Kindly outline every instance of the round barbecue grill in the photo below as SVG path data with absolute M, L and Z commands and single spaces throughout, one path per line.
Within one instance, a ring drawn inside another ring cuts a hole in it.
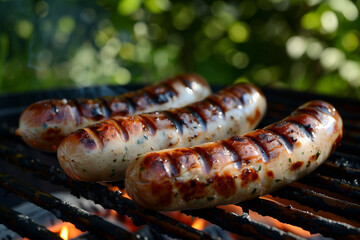
M 263 127 L 288 115 L 299 106 L 309 100 L 320 99 L 328 101 L 338 109 L 344 121 L 344 137 L 341 145 L 322 166 L 306 177 L 266 196 L 245 202 L 238 203 L 231 208 L 227 207 L 182 211 L 182 213 L 208 221 L 219 230 L 215 231 L 198 230 L 164 213 L 138 208 L 132 200 L 123 196 L 122 192 L 109 190 L 108 186 L 74 181 L 67 177 L 58 164 L 55 154 L 41 153 L 28 147 L 20 138 L 14 135 L 21 112 L 31 103 L 42 99 L 53 98 L 93 97 L 103 95 L 119 94 L 140 86 L 129 86 L 129 90 L 118 86 L 113 86 L 34 92 L 0 96 L 0 160 L 3 167 L 0 170 L 0 219 L 3 229 L 8 229 L 23 237 L 35 239 L 60 239 L 59 235 L 48 230 L 46 226 L 40 225 L 23 213 L 12 210 L 15 205 L 25 202 L 31 202 L 51 212 L 59 219 L 73 223 L 77 228 L 85 232 L 84 239 L 157 239 L 161 237 L 165 239 L 216 239 L 229 237 L 236 239 L 304 239 L 301 235 L 290 232 L 283 228 L 270 225 L 253 216 L 268 216 L 280 222 L 296 226 L 308 231 L 312 234 L 312 239 L 360 239 L 360 143 L 360 102 L 352 100 L 277 89 L 263 89 L 268 101 L 268 110 L 259 127 Z M 59 190 L 68 192 L 75 196 L 90 199 L 104 208 L 116 211 L 119 216 L 128 215 L 136 225 L 140 226 L 143 231 L 133 232 L 115 225 L 103 217 L 99 217 L 54 196 L 54 192 Z M 118 182 L 111 184 L 123 190 L 123 182 Z M 229 235 L 218 235 L 217 231 L 226 231 Z M 10 235 L 2 236 L 0 232 L 0 239 L 11 239 Z M 241 211 L 230 210 L 241 207 Z

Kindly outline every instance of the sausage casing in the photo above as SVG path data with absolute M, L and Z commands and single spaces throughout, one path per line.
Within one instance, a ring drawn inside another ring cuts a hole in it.
M 212 95 L 201 101 L 188 105 L 183 108 L 171 109 L 167 111 L 147 113 L 124 117 L 116 117 L 100 123 L 81 129 L 64 139 L 58 149 L 58 160 L 64 170 L 69 176 L 78 180 L 90 182 L 105 181 L 115 181 L 124 178 L 127 165 L 140 154 L 166 148 L 185 147 L 225 138 L 232 135 L 246 132 L 254 128 L 264 114 L 266 107 L 265 97 L 258 88 L 253 85 L 245 83 L 240 83 L 224 89 L 218 93 Z
M 109 118 L 118 115 L 123 116 L 168 109 L 174 107 L 180 107 L 203 99 L 212 93 L 210 87 L 204 79 L 194 74 L 182 75 L 167 79 L 157 84 L 145 87 L 137 91 L 130 92 L 117 96 L 109 96 L 95 99 L 47 100 L 40 101 L 33 104 L 26 108 L 20 117 L 19 124 L 16 134 L 22 137 L 25 142 L 32 147 L 39 150 L 51 152 L 55 152 L 61 141 L 67 136 L 78 129 L 86 126 Z
M 340 143 L 343 132 L 342 120 L 335 108 L 324 101 L 313 101 L 305 104 L 283 120 L 270 125 L 264 128 L 253 131 L 240 136 L 236 136 L 223 140 L 186 148 L 180 148 L 160 151 L 143 154 L 129 164 L 125 181 L 126 191 L 134 201 L 143 207 L 155 210 L 172 210 L 191 209 L 211 207 L 219 205 L 235 203 L 264 195 L 296 180 L 311 172 L 327 159 L 331 153 Z

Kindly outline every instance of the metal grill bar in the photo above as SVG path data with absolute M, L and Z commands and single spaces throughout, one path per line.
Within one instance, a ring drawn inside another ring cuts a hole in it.
M 287 233 L 282 231 L 278 229 L 272 228 L 269 226 L 258 222 L 251 219 L 248 213 L 244 213 L 240 216 L 233 213 L 227 213 L 224 209 L 214 208 L 209 209 L 191 210 L 181 211 L 188 215 L 200 217 L 221 227 L 224 229 L 240 235 L 245 236 L 254 237 L 262 239 L 266 238 L 271 239 L 283 239 L 285 240 L 304 239 L 291 233 Z
M 345 136 L 347 140 L 358 142 L 360 139 L 360 128 L 359 123 L 350 123 L 344 122 L 344 130 L 346 135 Z
M 332 156 L 336 157 L 334 161 L 332 157 L 330 157 L 330 160 L 333 161 L 341 167 L 348 167 L 356 169 L 360 169 L 360 157 L 353 155 L 337 151 L 336 151 L 332 153 Z
M 317 172 L 323 175 L 329 176 L 340 179 L 345 179 L 351 182 L 355 185 L 359 183 L 356 182 L 360 179 L 360 169 L 357 169 L 349 167 L 343 167 L 338 164 L 339 163 L 327 161 L 317 170 Z
M 17 212 L 3 205 L 0 205 L 0 223 L 4 224 L 8 228 L 16 232 L 23 237 L 27 237 L 32 239 L 47 240 L 62 240 L 59 235 L 48 230 L 43 226 L 36 223 L 28 217 Z
M 344 138 L 341 143 L 341 145 L 338 151 L 343 152 L 349 154 L 356 155 L 354 156 L 359 155 L 360 144 L 356 143 L 358 142 L 349 141 L 345 138 Z
M 66 176 L 64 172 L 57 168 L 40 163 L 39 160 L 35 160 L 27 157 L 3 146 L 0 150 L 0 157 L 7 161 L 40 177 L 45 180 L 47 180 L 54 184 L 64 186 L 71 189 L 72 193 L 77 196 L 82 196 L 95 202 L 101 205 L 105 208 L 112 209 L 121 215 L 125 214 L 131 217 L 136 225 L 148 224 L 159 232 L 164 233 L 172 237 L 182 237 L 188 239 L 215 239 L 207 233 L 202 232 L 159 213 L 138 208 L 131 200 L 121 197 L 121 193 L 108 191 L 107 187 L 97 184 L 92 184 L 73 181 Z
M 5 189 L 19 196 L 24 198 L 41 207 L 51 212 L 60 219 L 72 222 L 79 229 L 83 231 L 88 231 L 97 236 L 108 239 L 135 239 L 137 238 L 127 231 L 115 225 L 104 220 L 100 216 L 92 215 L 84 210 L 76 207 L 57 198 L 51 195 L 41 191 L 33 187 L 28 186 L 11 177 L 8 175 L 0 173 L 0 185 Z
M 275 218 L 280 221 L 294 225 L 299 226 L 313 233 L 320 233 L 326 237 L 331 237 L 337 239 L 360 239 L 360 229 L 355 228 L 350 225 L 338 222 L 324 218 L 296 208 L 290 205 L 284 205 L 280 203 L 271 201 L 266 199 L 259 198 L 253 200 L 244 202 L 237 205 L 242 207 L 244 211 L 252 210 L 257 212 L 262 215 L 266 216 L 270 216 Z
M 325 176 L 318 174 L 312 174 L 299 181 L 300 182 L 317 187 L 330 190 L 330 191 L 345 195 L 355 200 L 360 201 L 360 187 L 355 186 L 351 185 L 344 180 L 342 179 L 338 179 Z
M 270 194 L 272 196 L 276 196 L 285 199 L 290 199 L 312 208 L 316 211 L 321 210 L 334 213 L 347 218 L 356 220 L 360 219 L 360 206 L 357 204 L 333 198 L 325 195 L 326 194 L 316 192 L 305 185 L 295 182 L 290 185 Z

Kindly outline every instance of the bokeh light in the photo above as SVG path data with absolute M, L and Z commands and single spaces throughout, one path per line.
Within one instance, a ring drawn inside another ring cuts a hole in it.
M 0 1 L 0 93 L 56 88 L 113 84 L 141 83 L 146 84 L 183 72 L 196 72 L 203 76 L 212 84 L 231 84 L 235 81 L 249 81 L 262 86 L 277 87 L 350 97 L 360 98 L 360 33 L 359 0 L 307 0 L 303 1 L 277 0 L 210 1 L 200 0 L 193 1 L 147 0 L 92 1 L 66 0 L 60 1 L 40 0 L 38 1 L 25 1 L 21 6 L 15 1 Z
M 294 36 L 290 38 L 289 39 L 286 44 L 286 48 L 289 55 L 291 57 L 295 59 L 299 58 L 305 53 L 307 46 L 307 42 L 305 38 L 301 36 Z
M 30 38 L 31 35 L 33 31 L 33 25 L 30 21 L 23 19 L 18 21 L 17 21 L 15 26 L 15 30 L 18 36 L 21 38 L 27 39 Z
M 336 14 L 332 11 L 325 11 L 321 16 L 321 23 L 322 27 L 327 33 L 331 33 L 336 31 L 338 27 L 338 20 Z

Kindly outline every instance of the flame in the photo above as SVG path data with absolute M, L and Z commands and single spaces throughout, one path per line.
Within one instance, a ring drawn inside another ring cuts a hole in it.
M 272 227 L 275 227 L 285 232 L 289 232 L 304 238 L 309 238 L 314 236 L 309 231 L 305 230 L 300 227 L 289 224 L 283 223 L 279 221 L 278 220 L 268 216 L 262 216 L 259 214 L 255 212 L 250 210 L 249 212 L 249 216 L 254 220 L 263 223 Z
M 289 232 L 304 238 L 309 238 L 315 236 L 320 234 L 312 234 L 308 231 L 303 229 L 303 228 L 293 225 L 281 222 L 274 218 L 269 216 L 263 216 L 259 214 L 256 212 L 250 210 L 249 213 L 250 218 L 254 220 L 268 225 L 272 227 L 275 227 L 285 232 Z M 264 199 L 265 199 L 269 201 L 272 201 L 276 203 L 282 204 L 280 200 L 275 198 L 270 195 L 266 195 L 259 198 Z M 288 200 L 285 200 L 281 199 L 281 200 L 286 201 Z
M 122 191 L 122 197 L 126 198 L 131 199 L 130 197 L 125 190 L 124 188 Z
M 124 226 L 124 228 L 133 233 L 142 228 L 134 224 L 131 218 L 125 215 L 120 215 L 114 210 L 109 210 L 107 215 L 102 217 L 110 221 L 111 222 L 117 222 L 121 223 L 122 226 Z
M 203 230 L 206 227 L 211 224 L 211 223 L 203 219 L 196 217 L 195 217 L 188 215 L 185 214 L 180 211 L 163 211 L 161 213 L 178 221 L 199 230 Z
M 201 230 L 202 230 L 207 226 L 207 222 L 205 220 L 198 218 L 194 219 L 194 220 L 191 226 L 196 229 Z
M 243 214 L 243 211 L 241 207 L 239 206 L 230 204 L 230 205 L 217 206 L 219 207 L 216 207 L 224 210 L 228 213 L 233 213 L 240 216 Z
M 250 210 L 249 213 L 250 218 L 254 220 L 286 232 L 289 232 L 301 237 L 306 238 L 321 236 L 320 234 L 312 234 L 308 231 L 300 227 L 281 222 L 273 217 L 260 215 L 256 212 Z M 180 211 L 161 212 L 161 213 L 200 231 L 212 224 L 212 223 L 200 218 L 185 214 Z M 136 226 L 130 217 L 120 214 L 113 210 L 107 210 L 107 213 L 94 213 L 112 222 L 116 222 L 120 223 L 122 227 L 133 233 L 135 233 L 144 226 Z M 58 224 L 49 228 L 49 230 L 59 234 L 61 238 L 66 240 L 74 238 L 83 233 L 72 224 L 65 222 L 67 223 Z M 311 210 L 297 203 L 297 205 L 289 200 L 282 199 L 273 197 L 269 195 L 265 195 L 260 198 L 275 202 L 279 204 L 296 206 L 294 207 L 311 212 Z M 226 212 L 241 216 L 244 212 L 240 206 L 230 204 L 228 205 L 219 206 L 216 208 L 222 209 Z M 129 196 L 124 189 L 120 189 L 115 186 L 109 186 L 109 191 L 121 191 L 122 197 L 129 198 Z M 228 232 L 231 239 L 239 239 L 239 236 L 235 233 Z
M 107 186 L 109 191 L 121 191 L 119 187 L 117 186 L 105 183 L 103 183 L 101 184 Z
M 52 226 L 48 227 L 48 230 L 59 234 L 62 239 L 66 239 L 66 240 L 77 237 L 78 236 L 83 233 L 82 231 L 78 229 L 71 223 L 67 222 L 63 222 L 63 223 L 56 224 Z
M 124 187 L 124 189 L 121 189 L 117 186 L 106 183 L 100 183 L 103 185 L 107 187 L 109 191 L 120 191 L 122 193 L 122 197 L 124 197 L 130 199 L 131 199 L 129 195 L 127 193 Z
M 65 240 L 68 240 L 68 234 L 69 236 L 68 232 L 68 229 L 66 225 L 64 225 L 61 230 L 60 233 L 60 237 Z

